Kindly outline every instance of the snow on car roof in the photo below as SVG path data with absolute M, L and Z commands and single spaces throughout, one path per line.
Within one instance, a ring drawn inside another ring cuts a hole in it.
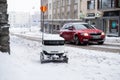
M 64 40 L 64 38 L 63 38 L 58 35 L 54 35 L 46 34 L 48 35 L 44 35 L 43 40 Z

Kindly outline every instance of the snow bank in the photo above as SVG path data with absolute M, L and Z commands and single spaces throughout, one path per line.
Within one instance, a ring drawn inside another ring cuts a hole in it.
M 105 42 L 116 43 L 120 43 L 120 37 L 106 37 L 106 38 Z

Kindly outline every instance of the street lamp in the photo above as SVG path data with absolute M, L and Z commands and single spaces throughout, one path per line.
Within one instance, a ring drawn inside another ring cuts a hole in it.
M 40 10 L 42 11 L 41 14 L 41 21 L 42 21 L 41 25 L 42 27 L 41 26 L 42 32 L 42 41 L 43 43 L 44 31 L 44 14 L 47 10 L 47 7 L 42 5 L 42 0 L 41 1 L 41 5 Z
M 41 27 L 40 25 L 41 28 L 41 31 L 43 31 L 42 27 L 43 29 L 42 24 L 42 13 L 41 11 L 40 16 L 41 22 L 40 20 L 41 24 L 40 23 Z M 42 0 L 40 0 L 41 2 L 40 1 L 41 5 L 39 6 L 42 6 Z

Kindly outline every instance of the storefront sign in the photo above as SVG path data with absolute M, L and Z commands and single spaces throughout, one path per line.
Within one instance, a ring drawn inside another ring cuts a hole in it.
M 87 17 L 94 17 L 95 15 L 95 13 L 87 13 Z
M 112 22 L 112 28 L 116 28 L 117 24 L 116 22 Z

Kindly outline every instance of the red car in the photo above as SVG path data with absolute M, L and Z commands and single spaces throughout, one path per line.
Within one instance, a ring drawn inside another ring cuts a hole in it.
M 65 40 L 66 41 L 73 42 L 78 45 L 79 44 L 87 44 L 93 42 L 97 42 L 99 44 L 103 44 L 105 39 L 105 35 L 103 31 L 100 30 L 95 28 L 95 27 L 92 26 L 87 23 L 81 22 L 77 22 L 79 23 L 67 23 L 64 25 L 63 26 L 60 31 L 60 36 L 64 38 Z

